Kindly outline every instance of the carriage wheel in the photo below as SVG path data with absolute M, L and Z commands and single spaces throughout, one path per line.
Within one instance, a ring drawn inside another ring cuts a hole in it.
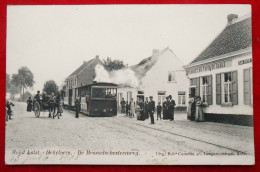
M 34 105 L 34 112 L 36 117 L 39 117 L 40 115 L 40 106 L 38 102 L 35 102 Z

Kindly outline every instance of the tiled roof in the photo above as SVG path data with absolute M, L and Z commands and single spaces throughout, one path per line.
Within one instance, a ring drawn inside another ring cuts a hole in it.
M 252 37 L 251 30 L 252 28 L 251 17 L 245 19 L 226 26 L 226 27 L 223 31 L 196 59 L 190 63 L 194 63 L 208 59 L 218 56 L 238 51 L 239 50 L 247 48 L 251 46 L 252 46 Z
M 76 75 L 77 75 L 86 67 L 93 61 L 96 59 L 92 59 L 86 62 L 82 62 L 84 63 L 71 74 L 67 77 L 70 77 Z

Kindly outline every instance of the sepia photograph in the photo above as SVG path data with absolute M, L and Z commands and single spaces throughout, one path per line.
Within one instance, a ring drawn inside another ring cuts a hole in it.
M 255 165 L 253 106 L 252 33 L 251 5 L 178 5 L 168 4 L 166 5 L 7 5 L 6 71 L 5 156 L 5 163 L 9 165 L 34 164 L 119 165 Z

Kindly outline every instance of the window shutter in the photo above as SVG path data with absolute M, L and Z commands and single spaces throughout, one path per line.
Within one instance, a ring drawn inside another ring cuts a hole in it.
M 216 104 L 219 105 L 221 104 L 221 73 L 217 74 L 216 75 Z
M 207 76 L 208 83 L 207 96 L 207 103 L 210 105 L 212 105 L 212 75 L 208 75 L 210 76 Z
M 243 74 L 244 78 L 244 103 L 245 105 L 249 105 L 251 102 L 251 90 L 250 75 L 250 68 L 246 69 L 244 69 L 244 76 Z
M 237 75 L 237 71 L 232 71 L 231 74 L 232 86 L 231 84 L 232 88 L 231 96 L 232 102 L 235 106 L 236 105 L 238 104 L 238 90 Z
M 199 78 L 195 78 L 195 83 L 196 87 L 195 96 L 200 96 L 200 78 L 198 77 Z

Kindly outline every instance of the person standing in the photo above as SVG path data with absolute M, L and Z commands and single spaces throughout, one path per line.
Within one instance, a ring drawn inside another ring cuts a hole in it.
M 145 120 L 144 111 L 144 104 L 143 100 L 140 100 L 139 104 L 140 110 L 140 116 L 141 114 L 140 120 L 144 121 Z
M 154 121 L 154 117 L 155 105 L 155 101 L 154 103 L 153 98 L 154 97 L 150 96 L 150 100 L 148 104 L 148 109 L 151 120 L 151 124 L 155 124 Z
M 76 115 L 75 118 L 79 118 L 80 107 L 80 103 L 78 98 L 76 98 L 75 102 L 75 106 L 76 110 L 75 108 Z
M 27 101 L 27 111 L 30 112 L 31 112 L 33 104 L 31 97 L 29 97 L 29 99 Z
M 188 108 L 187 115 L 187 119 L 191 120 L 191 116 L 192 110 L 191 112 L 192 106 L 192 104 L 194 100 L 193 99 L 190 93 L 189 95 Z
M 126 103 L 126 115 L 124 116 L 128 116 L 129 112 L 129 105 L 127 100 Z
M 135 101 L 134 103 L 133 98 L 131 98 L 131 100 L 129 104 L 130 112 L 130 116 L 132 117 L 136 116 L 134 115 L 135 111 Z
M 166 97 L 166 100 L 163 104 L 163 119 L 166 120 L 164 119 L 169 119 L 168 116 L 169 116 L 168 113 L 169 97 Z
M 195 121 L 197 122 L 201 122 L 205 120 L 204 114 L 203 111 L 203 104 L 201 100 L 201 98 L 199 95 L 196 100 L 196 108 Z
M 161 113 L 162 109 L 161 102 L 158 102 L 157 109 L 156 107 L 157 111 L 157 121 L 159 116 L 160 120 L 161 120 Z
M 148 119 L 149 118 L 148 109 L 148 103 L 149 105 L 148 97 L 146 97 L 144 103 L 144 113 L 145 119 Z
M 15 106 L 11 101 L 10 103 L 7 99 L 6 103 L 7 113 L 8 116 L 6 117 L 10 119 L 8 120 L 12 120 L 11 116 L 13 115 L 12 107 L 10 106 Z
M 123 97 L 121 103 L 120 101 L 121 107 L 121 113 L 125 113 L 126 106 L 126 102 Z
M 169 116 L 171 121 L 174 121 L 174 111 L 175 105 L 176 105 L 174 100 L 172 100 L 172 96 L 170 94 L 169 96 L 169 103 L 170 101 L 169 108 Z
M 63 112 L 63 103 L 60 93 L 58 93 L 56 97 L 57 111 L 57 115 L 59 120 L 59 116 L 63 116 L 61 115 Z

